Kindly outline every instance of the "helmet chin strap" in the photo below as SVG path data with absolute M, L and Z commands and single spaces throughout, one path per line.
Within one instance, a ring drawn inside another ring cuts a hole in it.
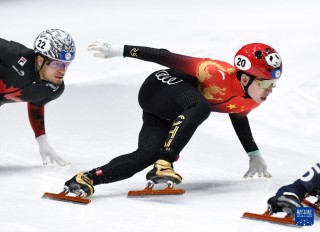
M 243 85 L 245 93 L 245 98 L 250 98 L 251 100 L 251 97 L 248 92 L 248 89 L 249 87 L 255 79 L 253 76 L 247 75 L 249 76 L 249 80 L 246 86 Z
M 35 58 L 35 71 L 39 74 L 35 77 L 37 81 L 43 81 L 41 77 L 40 71 L 41 71 L 45 64 L 48 59 L 47 57 L 42 55 L 43 54 L 37 54 Z M 39 56 L 43 57 L 43 61 L 41 65 L 40 66 L 40 67 L 38 66 L 37 55 L 41 55 Z M 39 67 L 39 69 L 37 68 Z
M 43 61 L 38 71 L 37 69 L 36 71 L 40 72 L 48 59 L 47 57 L 42 55 L 43 54 L 36 54 L 42 57 L 43 59 Z M 36 57 L 36 61 L 35 61 L 37 65 L 37 55 Z M 38 65 L 34 66 L 37 67 L 37 66 Z

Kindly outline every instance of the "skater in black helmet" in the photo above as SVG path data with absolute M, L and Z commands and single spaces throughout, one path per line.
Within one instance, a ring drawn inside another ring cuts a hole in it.
M 278 53 L 271 47 L 265 44 L 255 43 L 245 45 L 238 51 L 234 59 L 234 66 L 226 62 L 207 58 L 192 57 L 173 53 L 165 49 L 158 49 L 147 47 L 126 45 L 122 46 L 112 45 L 99 40 L 90 45 L 88 49 L 96 52 L 93 56 L 102 58 L 121 57 L 128 57 L 157 63 L 170 68 L 156 71 L 149 76 L 141 86 L 138 99 L 143 112 L 143 124 L 139 136 L 138 149 L 131 153 L 119 156 L 113 159 L 107 164 L 87 172 L 81 172 L 65 183 L 65 190 L 84 196 L 89 196 L 93 194 L 95 185 L 110 183 L 128 178 L 154 163 L 153 169 L 147 173 L 147 179 L 154 183 L 165 182 L 172 182 L 179 185 L 183 178 L 173 169 L 173 163 L 179 158 L 179 154 L 191 138 L 199 125 L 209 117 L 210 112 L 228 113 L 234 129 L 249 158 L 249 169 L 243 177 L 252 177 L 256 174 L 260 177 L 271 177 L 260 151 L 253 138 L 247 116 L 249 112 L 257 107 L 266 100 L 271 93 L 282 73 L 282 62 Z
M 70 35 L 62 30 L 58 29 L 50 29 L 39 34 L 34 43 L 34 49 L 30 49 L 17 42 L 4 40 L 0 38 L 0 106 L 7 103 L 27 102 L 29 120 L 39 146 L 40 154 L 42 158 L 43 164 L 47 164 L 49 158 L 52 162 L 56 162 L 63 166 L 69 164 L 59 156 L 49 144 L 46 136 L 44 115 L 45 113 L 45 105 L 49 102 L 58 98 L 63 92 L 65 87 L 63 79 L 69 66 L 74 59 L 76 50 L 74 41 Z
M 269 209 L 272 213 L 283 212 L 287 213 L 292 217 L 297 207 L 302 207 L 302 200 L 308 195 L 314 196 L 318 198 L 317 204 L 320 204 L 320 163 L 316 163 L 314 166 L 298 179 L 291 184 L 283 186 L 278 190 L 275 196 L 271 197 L 268 201 Z

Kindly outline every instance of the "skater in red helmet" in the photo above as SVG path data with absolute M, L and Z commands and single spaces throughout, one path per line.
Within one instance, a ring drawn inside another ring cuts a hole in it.
M 173 164 L 178 158 L 182 150 L 189 141 L 200 124 L 208 118 L 211 112 L 227 113 L 238 137 L 249 158 L 249 168 L 244 177 L 252 177 L 256 174 L 260 177 L 271 177 L 260 151 L 253 138 L 247 115 L 267 99 L 272 92 L 282 74 L 282 61 L 277 51 L 268 45 L 260 43 L 253 43 L 243 46 L 236 54 L 234 60 L 234 66 L 226 62 L 207 58 L 199 58 L 173 53 L 165 49 L 159 49 L 147 47 L 126 45 L 113 45 L 100 40 L 89 45 L 89 50 L 94 51 L 94 56 L 100 58 L 127 57 L 157 63 L 169 68 L 156 71 L 149 76 L 141 86 L 138 99 L 143 112 L 143 124 L 139 136 L 138 149 L 130 153 L 116 157 L 107 164 L 86 172 L 81 172 L 65 183 L 65 191 L 88 197 L 93 194 L 95 185 L 104 184 L 122 180 L 130 177 L 153 164 L 153 168 L 147 174 L 147 179 L 153 183 L 168 182 L 179 184 L 183 178 L 174 170 Z

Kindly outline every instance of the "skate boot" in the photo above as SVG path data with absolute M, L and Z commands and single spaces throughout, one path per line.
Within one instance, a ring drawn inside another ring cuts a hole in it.
M 64 188 L 64 192 L 68 193 L 69 192 L 70 192 L 82 197 L 88 197 L 92 195 L 93 195 L 94 191 L 92 175 L 88 172 L 81 172 L 79 173 L 71 179 L 66 182 Z
M 277 195 L 272 197 L 267 201 L 268 205 L 268 211 L 272 213 L 285 212 L 286 212 L 288 217 L 292 218 L 294 217 L 295 209 L 298 207 L 303 207 L 299 199 L 296 195 L 296 194 L 288 192 L 283 193 L 285 194 L 279 196 Z
M 149 181 L 147 182 L 151 181 L 155 184 L 162 183 L 166 183 L 171 182 L 175 184 L 177 184 L 181 183 L 182 179 L 182 178 L 179 174 L 174 171 L 172 163 L 169 162 L 164 160 L 159 160 L 154 164 L 154 168 L 150 171 L 147 173 L 146 178 Z

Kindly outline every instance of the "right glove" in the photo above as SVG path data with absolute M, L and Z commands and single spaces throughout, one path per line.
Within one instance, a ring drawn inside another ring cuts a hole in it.
M 97 52 L 93 54 L 94 57 L 101 58 L 102 58 L 123 57 L 124 47 L 124 45 L 122 45 L 110 44 L 103 40 L 98 40 L 100 41 L 95 41 L 91 43 L 88 47 L 88 51 L 92 51 Z
M 38 142 L 40 154 L 42 158 L 43 162 L 43 165 L 47 165 L 48 162 L 47 159 L 50 158 L 51 163 L 57 162 L 60 166 L 65 166 L 70 164 L 61 158 L 54 150 L 50 145 L 47 140 L 47 136 L 45 134 L 37 137 L 36 140 Z
M 259 150 L 256 151 L 249 152 L 247 153 L 248 155 L 250 160 L 249 161 L 249 170 L 245 173 L 244 178 L 248 178 L 247 177 L 251 178 L 257 173 L 259 178 L 263 176 L 267 178 L 271 178 L 272 176 L 267 170 L 267 166 Z

